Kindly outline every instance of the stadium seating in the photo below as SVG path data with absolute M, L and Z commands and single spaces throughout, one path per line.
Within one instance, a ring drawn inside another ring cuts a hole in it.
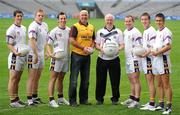
M 131 14 L 134 16 L 140 16 L 144 11 L 148 12 L 152 15 L 157 14 L 155 13 L 161 12 L 165 13 L 166 16 L 180 16 L 180 0 L 94 0 L 95 3 L 99 10 L 95 10 L 97 11 L 101 11 L 103 15 L 108 14 L 106 13 L 111 13 L 116 16 L 125 16 Z M 30 14 L 34 14 L 35 10 L 39 8 L 40 8 L 44 9 L 47 14 L 56 14 L 60 11 L 64 11 L 65 12 L 70 16 L 77 15 L 80 9 L 77 4 L 79 2 L 87 2 L 92 0 L 13 0 L 13 3 L 12 0 L 1 0 L 0 3 L 0 13 L 1 15 L 7 13 L 7 14 L 11 13 L 16 9 L 20 9 L 25 13 Z

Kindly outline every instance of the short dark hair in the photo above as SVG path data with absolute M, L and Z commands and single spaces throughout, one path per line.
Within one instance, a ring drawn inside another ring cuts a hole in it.
M 132 18 L 133 23 L 135 19 L 134 18 L 132 15 L 128 15 L 124 18 Z
M 65 16 L 67 15 L 63 12 L 61 12 L 57 15 L 57 18 L 58 20 L 60 15 L 65 15 Z
M 23 12 L 20 10 L 15 10 L 13 13 L 14 18 L 18 13 L 23 15 Z
M 163 19 L 163 21 L 165 21 L 165 17 L 163 13 L 159 13 L 155 15 L 155 17 L 159 17 Z
M 140 16 L 142 17 L 143 16 L 147 16 L 150 21 L 150 17 L 149 13 L 145 12 Z

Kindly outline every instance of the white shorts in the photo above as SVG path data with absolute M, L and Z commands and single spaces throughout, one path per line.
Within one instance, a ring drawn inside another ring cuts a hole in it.
M 152 74 L 152 57 L 144 57 L 146 58 L 142 58 L 142 62 L 140 63 L 142 63 L 142 67 L 144 74 Z
M 39 55 L 38 53 L 38 61 L 35 65 L 33 62 L 34 62 L 34 54 L 32 53 L 31 52 L 28 56 L 28 69 L 37 69 L 45 67 L 44 66 L 44 54 Z
M 26 56 L 22 57 L 14 55 L 16 54 L 10 53 L 8 57 L 8 69 L 19 71 L 23 71 L 24 67 L 26 63 Z
M 166 74 L 170 74 L 171 72 L 171 68 L 170 57 L 168 55 L 164 55 L 162 56 L 158 56 L 153 58 L 152 68 L 153 72 L 153 74 L 157 74 L 155 75 L 160 74 L 158 75 Z
M 140 72 L 141 66 L 141 64 L 140 59 L 126 59 L 126 72 L 127 74 L 136 72 Z
M 69 60 L 55 59 L 51 59 L 50 66 L 50 71 L 60 72 L 64 72 L 65 73 L 69 71 Z

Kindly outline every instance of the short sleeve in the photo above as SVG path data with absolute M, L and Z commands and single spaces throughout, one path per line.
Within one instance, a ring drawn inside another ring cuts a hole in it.
M 118 43 L 121 44 L 123 44 L 124 43 L 123 34 L 121 30 L 119 30 L 118 35 L 119 39 Z
M 137 31 L 133 34 L 133 38 L 135 42 L 135 45 L 142 45 L 142 34 L 138 31 Z
M 163 38 L 163 45 L 172 44 L 172 34 L 169 33 L 165 33 L 164 37 Z
M 78 33 L 78 31 L 76 27 L 74 26 L 72 26 L 70 32 L 70 37 L 76 38 Z
M 99 30 L 96 35 L 95 43 L 100 44 L 101 43 L 101 39 L 100 32 Z
M 9 44 L 14 44 L 15 40 L 15 35 L 13 29 L 9 28 L 6 32 L 6 43 Z
M 28 35 L 29 39 L 33 38 L 37 39 L 37 37 L 38 29 L 36 28 L 38 28 L 36 24 L 35 23 L 31 23 L 28 29 Z
M 53 45 L 55 38 L 55 32 L 53 30 L 49 32 L 51 33 L 48 34 L 48 37 L 47 44 Z

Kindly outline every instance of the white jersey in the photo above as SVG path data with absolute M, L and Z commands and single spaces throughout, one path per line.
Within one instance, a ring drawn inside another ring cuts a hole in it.
M 169 55 L 170 51 L 170 50 L 167 51 L 162 54 L 163 55 L 153 56 L 153 61 L 152 66 L 153 70 L 153 74 L 167 74 L 171 73 L 171 64 Z M 172 32 L 166 27 L 165 27 L 161 30 L 157 30 L 157 35 L 155 40 L 155 44 L 153 46 L 153 50 L 158 50 L 164 47 L 165 45 L 173 43 L 172 42 Z
M 108 40 L 113 40 L 115 41 L 120 45 L 124 43 L 122 31 L 120 29 L 113 27 L 113 29 L 111 31 L 107 30 L 105 27 L 101 29 L 97 32 L 97 35 L 95 41 L 96 43 L 100 44 L 100 47 L 104 47 L 103 46 L 107 39 Z M 106 56 L 106 55 L 101 53 L 100 51 L 99 53 L 99 57 L 102 59 L 107 60 L 111 60 L 116 58 L 117 56 L 118 58 L 118 54 L 115 55 L 111 57 Z
M 165 27 L 161 30 L 157 30 L 157 35 L 155 40 L 155 44 L 153 46 L 153 50 L 158 50 L 162 48 L 167 44 L 171 44 L 172 42 L 172 32 L 166 27 Z M 163 53 L 163 55 L 169 55 L 170 51 L 169 49 L 167 52 Z
M 143 36 L 143 47 L 147 50 L 151 50 L 151 49 L 153 46 L 155 42 L 156 32 L 156 31 L 151 25 L 150 27 L 145 30 L 144 29 Z M 152 56 L 147 56 L 149 57 L 142 58 L 142 68 L 144 72 L 144 74 L 152 74 Z
M 65 59 L 68 59 L 69 55 L 69 41 L 70 29 L 71 28 L 67 27 L 64 29 L 63 29 L 59 27 L 55 27 L 49 34 L 47 44 L 49 44 L 53 46 L 53 52 L 55 53 L 60 50 L 60 51 L 64 51 L 65 55 L 66 53 Z
M 15 49 L 18 45 L 19 44 L 26 44 L 26 27 L 22 25 L 20 26 L 18 26 L 14 24 L 12 24 L 8 29 L 6 33 L 6 41 L 8 44 L 12 44 L 14 47 Z
M 152 26 L 150 27 L 145 30 L 144 29 L 143 36 L 143 47 L 147 50 L 152 48 L 154 43 L 155 43 L 156 33 L 156 31 Z
M 132 49 L 137 46 L 140 45 L 142 45 L 142 34 L 141 33 L 137 28 L 133 27 L 131 30 L 127 30 L 127 28 L 124 32 L 124 39 L 125 49 L 125 53 L 126 59 L 134 59 L 139 58 L 137 56 L 133 54 Z
M 45 22 L 39 23 L 38 23 L 35 21 L 33 21 L 29 26 L 28 31 L 28 35 L 29 39 L 34 38 L 35 38 L 37 42 L 37 46 L 38 54 L 44 54 L 44 48 L 48 35 L 48 26 Z M 33 52 L 31 49 L 31 53 Z
M 26 44 L 26 29 L 23 25 L 19 26 L 18 26 L 14 24 L 12 24 L 8 29 L 6 33 L 6 40 L 7 44 L 10 44 L 16 49 L 19 44 Z M 25 65 L 26 61 L 26 57 L 23 57 L 17 56 L 11 52 L 8 57 L 8 68 L 12 70 L 21 71 L 22 71 Z

